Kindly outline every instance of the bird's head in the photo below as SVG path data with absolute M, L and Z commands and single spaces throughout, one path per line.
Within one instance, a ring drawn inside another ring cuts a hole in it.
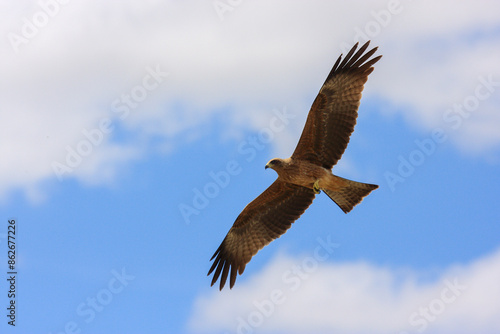
M 284 166 L 284 162 L 282 159 L 276 158 L 271 160 L 265 165 L 265 169 L 270 168 L 271 168 L 277 171 L 279 169 Z

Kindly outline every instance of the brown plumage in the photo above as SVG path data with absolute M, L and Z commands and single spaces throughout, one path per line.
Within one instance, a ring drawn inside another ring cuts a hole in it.
M 364 54 L 370 42 L 366 42 L 356 53 L 357 42 L 342 61 L 342 54 L 337 60 L 313 103 L 308 115 L 305 126 L 294 153 L 287 159 L 273 159 L 266 164 L 266 168 L 273 168 L 278 174 L 278 179 L 260 195 L 244 208 L 211 259 L 215 259 L 208 273 L 209 276 L 215 269 L 212 285 L 220 278 L 220 290 L 224 287 L 226 280 L 230 277 L 230 289 L 234 285 L 237 274 L 242 274 L 246 265 L 257 252 L 272 241 L 284 234 L 311 204 L 316 194 L 323 190 L 346 214 L 367 195 L 379 186 L 347 180 L 332 174 L 331 169 L 339 160 L 346 148 L 356 123 L 357 113 L 363 89 L 369 75 L 373 70 L 373 66 L 382 56 L 369 59 L 378 48 L 374 48 Z

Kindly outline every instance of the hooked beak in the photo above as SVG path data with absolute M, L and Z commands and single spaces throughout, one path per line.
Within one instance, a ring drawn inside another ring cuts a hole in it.
M 266 164 L 265 167 L 265 169 L 268 169 L 269 168 L 269 164 Z

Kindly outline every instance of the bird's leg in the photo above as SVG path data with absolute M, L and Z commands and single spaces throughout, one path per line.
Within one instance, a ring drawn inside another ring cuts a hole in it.
M 313 190 L 315 194 L 320 194 L 320 192 L 319 179 L 315 181 L 313 185 Z

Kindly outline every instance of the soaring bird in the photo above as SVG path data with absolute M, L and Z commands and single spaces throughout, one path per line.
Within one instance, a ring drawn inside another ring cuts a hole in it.
M 367 195 L 379 186 L 348 180 L 332 174 L 331 169 L 338 162 L 346 148 L 355 125 L 363 89 L 370 73 L 374 70 L 373 66 L 382 56 L 371 58 L 378 48 L 365 52 L 369 45 L 369 40 L 357 51 L 357 42 L 344 58 L 340 55 L 326 79 L 311 107 L 301 136 L 295 150 L 290 158 L 284 159 L 275 158 L 269 161 L 264 167 L 276 170 L 278 177 L 273 184 L 244 208 L 211 259 L 214 261 L 207 275 L 214 273 L 211 286 L 220 278 L 220 291 L 223 288 L 229 275 L 231 289 L 235 284 L 237 273 L 242 274 L 246 265 L 259 250 L 286 232 L 294 221 L 298 219 L 310 205 L 317 194 L 322 190 L 347 214 Z

